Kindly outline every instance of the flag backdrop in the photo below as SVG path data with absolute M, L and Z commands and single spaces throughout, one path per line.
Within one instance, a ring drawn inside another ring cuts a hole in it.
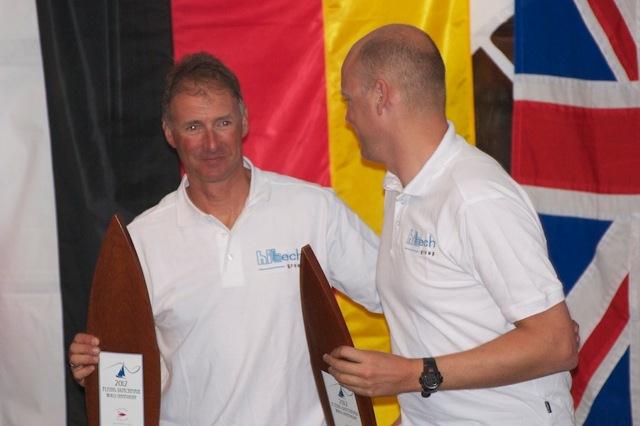
M 382 187 L 383 170 L 363 165 L 354 136 L 344 123 L 345 108 L 340 95 L 340 65 L 349 48 L 357 39 L 378 26 L 392 22 L 411 23 L 427 30 L 442 49 L 448 67 L 449 111 L 459 130 L 473 141 L 472 81 L 470 68 L 468 6 L 467 1 L 438 1 L 402 0 L 391 8 L 383 2 L 331 0 L 298 2 L 294 4 L 289 0 L 274 0 L 257 4 L 249 0 L 230 2 L 226 0 L 172 0 L 174 55 L 178 59 L 187 53 L 204 49 L 218 56 L 236 72 L 241 82 L 250 117 L 250 131 L 245 146 L 245 152 L 258 166 L 334 187 L 338 193 L 370 226 L 379 231 L 382 217 Z M 386 326 L 381 318 L 369 314 L 342 298 L 340 302 L 356 346 L 389 351 Z M 383 424 L 390 423 L 398 414 L 395 404 L 387 399 L 376 404 L 378 418 Z
M 470 72 L 468 1 L 434 1 L 401 0 L 390 6 L 380 1 L 278 0 L 263 2 L 240 0 L 155 0 L 75 2 L 40 0 L 15 7 L 7 0 L 3 1 L 2 29 L 9 39 L 0 43 L 3 91 L 2 139 L 2 169 L 4 173 L 0 270 L 0 309 L 2 354 L 0 358 L 0 425 L 85 424 L 82 390 L 72 380 L 64 359 L 72 335 L 85 328 L 88 294 L 100 242 L 110 216 L 117 211 L 129 220 L 178 186 L 179 162 L 161 135 L 159 103 L 163 76 L 175 58 L 204 49 L 222 58 L 239 75 L 249 110 L 251 130 L 245 145 L 246 153 L 258 166 L 331 186 L 378 232 L 382 213 L 382 170 L 361 163 L 353 133 L 344 126 L 344 106 L 339 93 L 339 68 L 352 42 L 377 26 L 391 22 L 414 23 L 430 32 L 444 53 L 448 68 L 449 112 L 459 131 L 473 141 L 472 82 Z M 358 347 L 388 349 L 385 324 L 380 316 L 368 315 L 342 298 L 341 303 Z M 390 423 L 399 413 L 393 400 L 380 399 L 375 410 L 381 425 Z
M 0 187 L 0 375 L 0 425 L 85 424 L 82 392 L 71 379 L 64 359 L 71 336 L 84 329 L 91 278 L 101 238 L 111 215 L 117 211 L 129 220 L 178 186 L 179 163 L 161 135 L 159 102 L 162 79 L 173 59 L 202 48 L 219 56 L 239 74 L 249 109 L 251 128 L 245 151 L 259 166 L 331 186 L 377 231 L 381 230 L 382 170 L 362 163 L 353 134 L 344 124 L 344 109 L 339 90 L 339 67 L 351 43 L 371 29 L 387 22 L 410 22 L 430 32 L 443 52 L 447 66 L 448 114 L 468 141 L 474 141 L 467 0 L 434 1 L 398 0 L 392 6 L 377 0 L 322 0 L 251 2 L 244 0 L 155 0 L 72 2 L 37 0 L 33 3 L 0 0 L 0 24 L 0 168 L 5 184 Z M 580 424 L 629 424 L 640 421 L 638 282 L 638 194 L 638 6 L 631 0 L 542 0 L 517 2 L 516 72 L 512 163 L 514 176 L 524 184 L 539 208 L 549 242 L 550 254 L 569 293 L 568 300 L 573 315 L 581 325 L 582 349 L 573 392 Z M 387 349 L 385 322 L 340 299 L 357 346 Z M 388 424 L 398 413 L 392 400 L 379 400 L 375 408 L 380 425 Z
M 547 237 L 551 257 L 568 294 L 567 301 L 573 318 L 580 324 L 581 344 L 578 367 L 573 373 L 573 394 L 577 423 L 594 425 L 640 425 L 640 99 L 640 83 L 638 77 L 638 49 L 640 13 L 638 2 L 633 0 L 516 0 L 515 62 L 512 175 L 525 185 L 540 213 Z

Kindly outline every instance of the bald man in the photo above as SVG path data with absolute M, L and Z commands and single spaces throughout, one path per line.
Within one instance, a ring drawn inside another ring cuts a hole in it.
M 385 213 L 377 271 L 377 286 L 391 334 L 393 355 L 340 346 L 324 357 L 332 373 L 343 385 L 364 396 L 399 394 L 402 425 L 524 425 L 573 424 L 569 371 L 576 366 L 578 345 L 560 283 L 548 258 L 545 237 L 536 213 L 526 193 L 492 158 L 465 142 L 445 116 L 445 68 L 439 51 L 426 33 L 408 25 L 389 25 L 371 32 L 353 46 L 342 67 L 342 92 L 347 104 L 347 120 L 358 137 L 363 158 L 384 164 L 388 172 L 385 178 Z

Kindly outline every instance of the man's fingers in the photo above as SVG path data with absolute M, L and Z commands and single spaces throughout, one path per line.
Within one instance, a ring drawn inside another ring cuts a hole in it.
M 85 379 L 95 370 L 95 366 L 91 365 L 87 366 L 80 366 L 71 370 L 74 378 L 77 383 L 84 387 L 85 385 Z
M 340 346 L 331 351 L 330 355 L 334 358 L 347 360 L 353 362 L 362 362 L 365 352 L 354 348 L 349 346 Z
M 330 366 L 329 372 L 340 384 L 357 393 L 361 393 L 362 387 L 364 384 L 363 380 L 361 377 L 343 372 L 337 370 Z
M 367 366 L 368 352 L 359 350 L 347 346 L 343 346 L 333 350 L 331 355 L 325 354 L 322 359 L 329 364 L 328 372 L 334 376 L 337 381 L 352 391 L 360 395 L 371 396 L 370 370 L 370 366 Z
M 341 374 L 359 375 L 359 370 L 360 364 L 351 360 L 343 358 L 338 358 L 332 355 L 324 354 L 323 359 L 330 367 L 329 372 L 335 376 L 336 376 L 333 372 Z
M 99 339 L 96 337 L 92 335 L 84 333 L 77 333 L 74 337 L 72 344 L 76 343 L 94 346 L 98 346 L 99 344 Z
M 74 373 L 82 368 L 89 366 L 97 365 L 99 361 L 100 348 L 89 344 L 79 343 L 75 338 L 73 343 L 71 344 L 69 350 L 69 364 Z M 83 340 L 82 338 L 77 340 Z
M 79 333 L 75 335 L 73 340 L 69 347 L 68 360 L 71 371 L 75 381 L 82 386 L 84 386 L 85 378 L 91 374 L 95 369 L 99 361 L 99 355 L 100 351 L 99 344 L 99 339 L 95 336 L 84 333 Z
M 90 346 L 88 345 L 76 344 L 75 343 L 70 346 L 69 355 L 69 364 L 72 369 L 77 369 L 78 367 L 82 367 L 92 365 L 97 365 L 99 361 L 99 353 L 100 351 L 98 347 Z
M 576 339 L 576 341 L 579 345 L 580 343 L 580 336 L 579 331 L 580 333 L 579 325 L 576 321 L 572 319 L 573 326 L 574 330 L 574 332 Z
M 96 367 L 92 365 L 89 365 L 85 366 L 80 366 L 74 369 L 73 371 L 73 375 L 76 380 L 81 380 L 85 378 L 91 374 L 95 369 Z
M 94 336 L 83 333 L 79 333 L 75 335 L 73 340 L 69 347 L 69 359 L 70 363 L 75 365 L 88 364 L 96 364 L 98 361 L 98 356 L 100 352 L 100 348 L 98 347 L 99 339 Z
M 74 354 L 69 357 L 69 364 L 72 369 L 76 368 L 79 366 L 97 365 L 99 361 L 99 357 L 95 355 L 78 354 Z
M 79 343 L 73 342 L 69 348 L 69 352 L 70 356 L 76 354 L 91 354 L 96 355 L 100 353 L 100 347 L 88 344 Z

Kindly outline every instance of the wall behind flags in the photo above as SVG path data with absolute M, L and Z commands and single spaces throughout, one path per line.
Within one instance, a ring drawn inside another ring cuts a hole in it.
M 344 125 L 344 108 L 339 89 L 339 67 L 351 44 L 371 29 L 389 22 L 407 22 L 423 28 L 433 36 L 444 55 L 447 68 L 448 113 L 460 133 L 499 160 L 508 170 L 534 164 L 535 158 L 511 159 L 513 93 L 522 98 L 515 71 L 513 15 L 522 18 L 527 1 L 496 0 L 491 2 L 459 0 L 397 0 L 392 5 L 378 0 L 275 0 L 264 2 L 241 0 L 156 0 L 73 2 L 38 0 L 34 3 L 0 1 L 0 172 L 5 179 L 0 189 L 0 333 L 0 425 L 85 424 L 83 394 L 66 369 L 65 353 L 73 334 L 84 329 L 90 283 L 101 239 L 111 214 L 118 212 L 129 220 L 178 186 L 179 163 L 161 135 L 159 102 L 162 79 L 171 62 L 189 52 L 207 50 L 222 58 L 239 75 L 249 110 L 251 130 L 245 145 L 246 154 L 259 166 L 330 186 L 377 231 L 381 230 L 383 170 L 360 159 L 354 134 Z M 576 377 L 582 388 L 573 391 L 581 423 L 600 424 L 605 415 L 616 424 L 640 423 L 640 385 L 633 375 L 640 363 L 637 275 L 633 276 L 631 255 L 638 226 L 629 213 L 639 210 L 637 190 L 624 195 L 608 194 L 603 198 L 590 194 L 550 191 L 528 175 L 527 187 L 544 214 L 552 257 L 564 281 L 573 276 L 569 299 L 572 310 L 586 324 L 581 330 L 586 368 Z M 563 11 L 558 20 L 580 18 L 609 63 L 616 57 L 616 37 L 608 45 L 593 16 L 615 17 L 614 3 L 622 10 L 623 22 L 630 26 L 631 46 L 638 50 L 638 9 L 631 0 L 599 3 L 603 8 L 590 13 L 586 1 L 558 0 L 539 7 Z M 388 351 L 387 329 L 381 317 L 368 314 L 341 297 L 339 301 L 357 346 Z M 617 333 L 608 353 L 590 355 L 599 344 L 590 334 L 607 336 L 607 304 L 589 305 L 589 292 L 619 307 Z M 595 89 L 599 93 L 629 93 L 613 107 L 639 107 L 637 80 L 627 78 L 620 90 L 613 79 Z M 587 277 L 602 275 L 590 264 L 591 260 L 618 258 L 621 294 L 615 284 L 603 285 Z M 399 413 L 393 398 L 375 401 L 379 424 L 390 424 Z M 561 257 L 574 243 L 592 249 L 566 260 Z M 565 225 L 565 217 L 575 215 L 578 208 L 589 226 Z M 631 172 L 640 166 L 632 157 L 625 166 Z M 559 81 L 570 85 L 549 87 L 574 87 L 579 83 L 562 77 Z M 577 201 L 601 213 L 587 215 Z M 535 153 L 535 140 L 519 145 Z M 582 228 L 591 238 L 573 240 Z M 549 25 L 543 21 L 522 24 L 531 27 Z M 571 229 L 571 234 L 552 233 L 552 229 Z M 640 135 L 637 127 L 631 127 L 637 145 Z M 616 406 L 616 419 L 605 407 Z M 473 20 L 473 39 L 470 35 L 470 14 Z M 562 263 L 573 265 L 569 273 Z M 586 164 L 585 171 L 599 166 Z M 555 161 L 553 149 L 546 153 Z
M 52 178 L 51 153 L 44 80 L 35 7 L 33 2 L 13 2 L 9 0 L 0 0 L 0 182 L 0 314 L 0 425 L 29 425 L 46 424 L 50 418 L 56 426 L 64 423 L 65 409 L 62 328 L 62 314 L 58 275 L 57 236 L 55 223 L 54 188 Z

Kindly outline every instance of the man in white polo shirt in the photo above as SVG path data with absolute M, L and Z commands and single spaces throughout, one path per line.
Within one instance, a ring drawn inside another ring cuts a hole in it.
M 373 31 L 353 46 L 342 67 L 342 91 L 347 104 L 347 119 L 358 136 L 363 157 L 384 164 L 388 171 L 385 181 L 385 215 L 378 262 L 376 282 L 391 335 L 393 355 L 341 347 L 324 356 L 334 377 L 353 391 L 369 396 L 399 394 L 402 425 L 526 425 L 573 424 L 573 413 L 569 372 L 577 364 L 577 342 L 573 325 L 564 302 L 563 290 L 549 261 L 540 222 L 526 194 L 493 159 L 465 142 L 445 118 L 444 64 L 434 42 L 420 29 L 404 25 L 389 25 Z
M 139 257 L 149 291 L 163 367 L 161 425 L 321 425 L 325 423 L 312 374 L 302 318 L 299 289 L 299 248 L 310 243 L 330 282 L 368 308 L 381 311 L 373 280 L 378 239 L 330 190 L 295 179 L 260 170 L 242 156 L 242 141 L 248 131 L 248 118 L 237 79 L 224 64 L 207 54 L 195 54 L 180 61 L 168 75 L 163 102 L 163 127 L 167 141 L 177 150 L 186 173 L 178 189 L 127 226 Z M 70 347 L 70 363 L 76 380 L 80 383 L 95 370 L 100 344 L 95 336 L 78 334 Z

